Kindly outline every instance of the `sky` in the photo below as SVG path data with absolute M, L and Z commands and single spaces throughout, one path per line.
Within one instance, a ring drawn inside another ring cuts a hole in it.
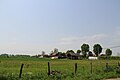
M 28 54 L 32 55 L 41 53 L 41 51 L 46 51 L 44 52 L 49 53 L 55 48 L 56 48 L 60 51 L 65 52 L 70 49 L 72 49 L 75 51 L 79 49 L 83 43 L 86 43 L 90 45 L 90 49 L 92 52 L 93 48 L 93 45 L 97 43 L 102 45 L 101 46 L 104 48 L 108 48 L 115 46 L 120 46 L 120 0 L 0 0 L 0 54 L 4 53 L 15 54 Z M 119 53 L 120 52 L 120 48 L 113 48 L 113 55 L 115 55 Z M 103 49 L 103 54 L 105 50 L 106 49 Z

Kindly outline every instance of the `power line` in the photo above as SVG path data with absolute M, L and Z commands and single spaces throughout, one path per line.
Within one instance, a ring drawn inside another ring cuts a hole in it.
M 108 47 L 111 48 L 119 48 L 120 46 L 111 46 L 113 47 Z M 108 48 L 104 48 L 102 49 L 106 49 Z
M 109 48 L 116 48 L 120 47 L 120 46 L 114 46 L 112 47 Z

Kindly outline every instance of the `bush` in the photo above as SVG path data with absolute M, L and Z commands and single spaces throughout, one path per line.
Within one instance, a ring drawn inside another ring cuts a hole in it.
M 105 60 L 120 60 L 120 56 L 99 56 L 98 59 Z
M 6 80 L 8 79 L 4 76 L 0 75 L 0 80 Z
M 110 66 L 109 67 L 105 67 L 104 70 L 104 72 L 110 72 L 114 71 Z
M 116 73 L 119 74 L 120 74 L 120 69 L 119 65 L 116 69 Z

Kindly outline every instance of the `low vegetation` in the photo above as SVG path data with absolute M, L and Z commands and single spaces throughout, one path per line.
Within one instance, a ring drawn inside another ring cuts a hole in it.
M 103 79 L 112 78 L 120 77 L 120 66 L 118 64 L 119 60 L 79 60 L 61 59 L 56 59 L 52 60 L 48 58 L 44 58 L 42 59 L 38 58 L 34 58 L 26 57 L 28 58 L 20 57 L 11 58 L 13 57 L 9 58 L 0 58 L 0 80 L 18 80 L 19 78 L 19 73 L 21 64 L 24 64 L 22 76 L 20 80 L 99 80 Z M 51 73 L 48 77 L 48 68 L 47 63 L 50 62 Z M 77 63 L 77 70 L 75 74 L 74 67 L 75 63 Z M 92 62 L 92 70 L 91 67 L 90 62 L 91 64 Z M 106 65 L 107 62 L 107 67 Z

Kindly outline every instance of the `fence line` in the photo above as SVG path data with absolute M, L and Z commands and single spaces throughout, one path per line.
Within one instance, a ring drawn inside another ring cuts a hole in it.
M 51 67 L 50 64 L 50 62 L 48 62 L 48 74 L 47 72 L 48 76 L 52 74 L 51 71 L 52 71 L 50 67 Z M 24 64 L 21 64 L 19 76 L 20 79 L 22 76 L 22 72 Z M 76 75 L 77 71 L 78 66 L 76 62 L 74 65 L 74 72 Z M 90 63 L 90 72 L 92 75 L 93 71 L 93 65 L 91 61 Z M 109 71 L 110 65 L 109 67 L 108 63 L 105 64 L 105 69 L 107 70 L 109 70 L 105 72 L 108 72 Z M 120 68 L 120 64 L 119 61 L 117 66 Z M 55 71 L 59 73 L 61 72 Z M 84 67 L 83 68 L 84 70 Z

